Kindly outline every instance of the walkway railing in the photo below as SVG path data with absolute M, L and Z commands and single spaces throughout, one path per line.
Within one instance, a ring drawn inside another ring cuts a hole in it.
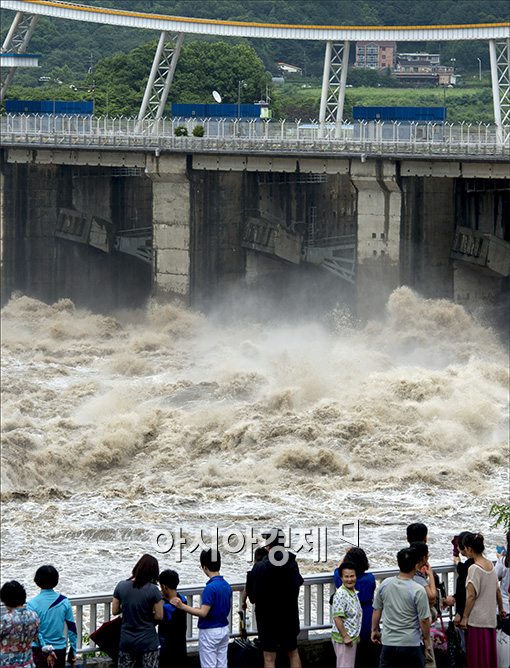
M 335 590 L 332 575 L 305 576 L 305 581 L 300 593 L 300 614 L 301 638 L 319 636 L 329 632 L 332 624 L 329 601 L 331 595 Z M 90 633 L 111 618 L 111 594 L 71 597 L 77 626 L 78 642 L 78 652 L 82 654 L 97 651 L 93 642 L 89 640 Z M 229 620 L 231 636 L 239 635 L 237 611 L 241 609 L 241 595 L 244 588 L 244 583 L 237 582 L 231 585 L 234 592 L 231 611 Z M 442 583 L 444 582 L 447 595 L 454 592 L 456 577 L 456 567 L 452 565 L 432 566 Z M 180 587 L 179 592 L 187 597 L 189 606 L 200 606 L 200 597 L 204 586 Z M 187 636 L 189 644 L 198 641 L 197 618 L 188 615 Z M 398 569 L 376 569 L 371 571 L 379 582 L 388 577 L 398 574 Z M 249 609 L 248 632 L 254 636 L 257 632 L 254 612 L 250 604 Z M 274 599 L 278 600 L 278 592 Z
M 510 141 L 503 145 L 497 142 L 495 127 L 485 124 L 462 123 L 458 125 L 430 123 L 370 122 L 343 123 L 338 132 L 333 126 L 327 126 L 322 135 L 318 122 L 309 123 L 265 120 L 209 119 L 165 119 L 155 122 L 123 117 L 116 118 L 84 116 L 5 114 L 0 117 L 0 133 L 3 146 L 115 149 L 136 150 L 169 150 L 177 152 L 220 152 L 298 154 L 349 154 L 455 156 L 490 156 L 501 159 L 510 155 Z M 204 137 L 193 136 L 193 130 L 199 125 L 204 128 Z M 177 127 L 184 127 L 189 136 L 175 136 Z

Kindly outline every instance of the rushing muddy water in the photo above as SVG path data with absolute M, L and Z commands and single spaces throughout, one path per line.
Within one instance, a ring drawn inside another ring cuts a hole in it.
M 34 567 L 51 561 L 61 570 L 61 588 L 70 594 L 110 591 L 144 551 L 156 553 L 155 536 L 162 530 L 181 530 L 188 539 L 213 529 L 259 530 L 276 525 L 295 528 L 329 527 L 328 563 L 314 563 L 315 551 L 300 554 L 303 572 L 328 571 L 343 551 L 338 524 L 360 519 L 360 541 L 374 565 L 392 565 L 407 523 L 421 519 L 429 525 L 432 563 L 450 560 L 452 534 L 463 529 L 480 529 L 487 534 L 490 553 L 502 537 L 490 527 L 489 504 L 504 497 L 508 488 L 508 357 L 494 333 L 451 302 L 423 300 L 404 287 L 390 296 L 385 321 L 355 328 L 341 313 L 331 313 L 321 322 L 287 324 L 265 318 L 226 323 L 171 305 L 150 305 L 145 312 L 121 312 L 108 317 L 77 309 L 67 299 L 50 306 L 26 297 L 15 298 L 3 309 L 2 398 L 3 416 L 2 476 L 2 579 L 18 578 L 31 590 Z M 201 583 L 196 554 L 185 548 L 179 565 L 173 552 L 159 556 L 161 565 L 178 567 L 183 584 Z M 241 579 L 246 568 L 245 556 L 225 555 L 225 574 L 233 580 Z

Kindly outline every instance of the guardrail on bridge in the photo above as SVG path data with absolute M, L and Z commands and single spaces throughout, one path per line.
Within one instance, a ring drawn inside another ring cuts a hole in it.
M 107 117 L 12 114 L 5 114 L 0 117 L 0 132 L 4 146 L 147 150 L 168 150 L 178 152 L 220 152 L 336 155 L 340 153 L 368 155 L 409 155 L 446 157 L 489 156 L 500 159 L 510 156 L 510 143 L 502 144 L 497 141 L 495 127 L 487 124 L 409 123 L 367 122 L 343 123 L 337 137 L 334 126 L 328 126 L 324 137 L 320 137 L 319 125 L 315 122 L 309 123 L 266 120 L 210 119 L 163 119 L 157 122 L 124 117 L 114 118 Z M 204 137 L 193 137 L 193 130 L 198 124 L 204 127 Z M 175 136 L 178 126 L 186 128 L 188 136 Z
M 301 639 L 329 633 L 332 624 L 329 601 L 331 595 L 335 590 L 332 574 L 327 575 L 304 576 L 304 584 L 299 594 Z M 82 654 L 97 651 L 93 642 L 89 641 L 90 634 L 104 622 L 111 618 L 111 594 L 95 595 L 70 598 L 76 618 L 78 641 L 78 653 Z M 237 611 L 241 609 L 241 594 L 244 588 L 244 582 L 231 583 L 233 591 L 232 609 L 229 617 L 230 631 L 232 637 L 239 635 L 237 628 Z M 442 583 L 444 582 L 447 595 L 455 591 L 456 567 L 452 565 L 432 566 Z M 179 587 L 179 592 L 186 596 L 191 606 L 199 606 L 203 586 L 193 586 L 191 587 Z M 198 639 L 197 617 L 187 616 L 187 635 L 188 643 L 195 643 Z M 398 574 L 398 569 L 371 569 L 379 584 L 383 579 Z M 248 624 L 248 633 L 254 636 L 257 632 L 254 612 L 252 608 Z

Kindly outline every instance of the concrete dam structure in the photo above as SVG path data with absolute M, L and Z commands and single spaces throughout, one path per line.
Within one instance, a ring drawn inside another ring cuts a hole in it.
M 106 310 L 120 306 L 136 306 L 152 295 L 163 299 L 176 297 L 201 309 L 226 298 L 234 290 L 258 291 L 317 302 L 325 290 L 335 301 L 348 303 L 361 319 L 380 313 L 390 293 L 400 285 L 408 285 L 426 297 L 451 299 L 467 305 L 495 300 L 508 293 L 510 266 L 510 208 L 508 163 L 495 159 L 447 159 L 352 156 L 285 156 L 226 153 L 4 147 L 1 151 L 2 302 L 16 290 L 49 302 L 67 296 L 80 305 Z

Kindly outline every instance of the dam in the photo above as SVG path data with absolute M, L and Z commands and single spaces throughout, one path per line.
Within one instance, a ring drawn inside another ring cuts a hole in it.
M 1 159 L 2 301 L 18 291 L 49 302 L 67 296 L 80 305 L 108 309 L 119 305 L 140 304 L 150 296 L 181 299 L 183 303 L 207 310 L 209 304 L 222 300 L 234 289 L 285 292 L 285 286 L 295 293 L 297 280 L 305 295 L 316 284 L 326 286 L 333 302 L 345 302 L 361 320 L 379 314 L 392 290 L 406 284 L 425 297 L 450 299 L 465 305 L 496 301 L 507 294 L 510 269 L 509 180 L 507 149 L 472 138 L 462 142 L 432 140 L 392 142 L 375 134 L 364 139 L 320 140 L 299 136 L 299 127 L 273 123 L 272 136 L 249 136 L 249 130 L 234 127 L 231 138 L 155 136 L 146 131 L 137 138 L 116 125 L 86 134 L 74 128 L 54 128 L 36 133 L 21 128 L 21 118 L 3 118 Z

